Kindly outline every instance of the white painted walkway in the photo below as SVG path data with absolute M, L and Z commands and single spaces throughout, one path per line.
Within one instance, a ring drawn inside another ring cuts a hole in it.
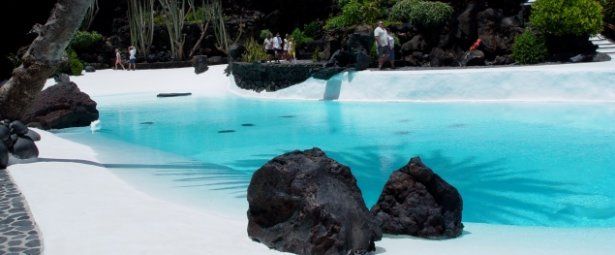
M 597 51 L 599 52 L 608 54 L 611 58 L 615 58 L 615 43 L 604 36 L 602 35 L 598 35 L 591 38 L 589 39 L 591 40 L 593 44 L 597 45 L 598 47 Z

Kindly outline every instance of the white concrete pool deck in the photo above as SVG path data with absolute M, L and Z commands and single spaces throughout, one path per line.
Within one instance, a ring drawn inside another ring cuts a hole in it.
M 11 165 L 8 170 L 26 198 L 41 231 L 45 255 L 91 254 L 95 255 L 154 254 L 279 254 L 262 245 L 251 241 L 246 234 L 247 218 L 232 218 L 215 211 L 202 211 L 153 197 L 136 189 L 106 169 L 95 164 L 97 153 L 86 145 L 68 141 L 46 132 L 41 132 L 43 139 L 38 144 L 43 159 L 69 159 L 75 162 L 55 162 L 51 160 Z M 466 223 L 466 234 L 457 240 L 435 241 L 404 237 L 386 237 L 377 244 L 379 254 L 486 254 L 611 254 L 615 248 L 615 228 L 589 229 L 565 229 L 506 226 Z M 152 97 L 161 92 L 191 92 L 200 97 L 231 97 L 235 91 L 228 77 L 223 75 L 224 66 L 214 66 L 206 73 L 196 77 L 191 68 L 129 72 L 107 70 L 72 78 L 81 88 L 95 99 L 116 95 L 139 93 Z M 571 65 L 518 67 L 487 69 L 417 71 L 430 73 L 455 72 L 463 73 L 486 72 L 518 72 L 531 71 L 576 72 L 580 70 L 600 72 L 612 72 L 615 68 L 614 62 Z M 85 164 L 76 160 L 84 160 L 91 163 Z

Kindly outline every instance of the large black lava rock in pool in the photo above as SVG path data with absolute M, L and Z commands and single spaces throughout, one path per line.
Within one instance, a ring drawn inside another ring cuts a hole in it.
M 361 193 L 349 168 L 329 158 L 319 149 L 315 148 L 310 150 L 291 152 L 274 158 L 254 173 L 248 189 L 249 215 L 248 234 L 253 240 L 261 242 L 273 249 L 300 254 L 364 254 L 375 250 L 374 242 L 381 239 L 382 234 L 377 222 L 369 213 L 364 203 Z
M 376 205 L 371 209 L 371 213 L 382 222 L 382 232 L 392 234 L 403 234 L 431 238 L 437 238 L 456 237 L 462 234 L 463 226 L 461 222 L 462 214 L 462 198 L 456 189 L 422 163 L 419 157 L 411 159 L 408 164 L 392 174 L 385 187 Z

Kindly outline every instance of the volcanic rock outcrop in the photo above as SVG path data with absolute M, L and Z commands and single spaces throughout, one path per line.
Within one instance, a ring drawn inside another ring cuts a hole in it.
M 424 165 L 420 158 L 416 157 L 411 159 L 407 165 L 394 172 L 386 184 L 376 205 L 371 209 L 371 213 L 380 221 L 384 233 L 393 234 L 404 234 L 429 238 L 448 238 L 460 236 L 464 227 L 461 222 L 463 204 L 462 199 L 458 191 L 430 169 Z
M 374 242 L 381 239 L 381 233 L 379 225 L 370 214 L 364 203 L 361 192 L 349 168 L 329 158 L 319 149 L 315 148 L 310 150 L 291 152 L 274 158 L 254 173 L 248 189 L 249 214 L 248 234 L 254 240 L 280 251 L 302 254 L 365 254 L 376 249 Z

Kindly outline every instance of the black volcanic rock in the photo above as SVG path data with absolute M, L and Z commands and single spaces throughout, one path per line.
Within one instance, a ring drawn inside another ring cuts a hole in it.
M 11 154 L 17 158 L 22 159 L 26 159 L 37 158 L 39 154 L 38 148 L 37 147 L 34 142 L 34 141 L 27 137 L 18 137 L 13 146 L 11 151 Z
M 72 82 L 61 82 L 42 91 L 35 100 L 29 111 L 24 117 L 25 123 L 32 123 L 28 126 L 35 126 L 44 129 L 59 129 L 63 128 L 88 126 L 93 121 L 97 120 L 99 116 L 99 112 L 96 108 L 97 104 L 86 94 L 80 91 L 76 84 Z
M 10 132 L 8 127 L 2 124 L 0 124 L 0 142 L 7 144 L 10 139 Z
M 461 222 L 463 202 L 461 197 L 457 190 L 421 162 L 419 157 L 411 159 L 408 164 L 392 174 L 385 186 L 377 203 L 371 210 L 372 214 L 381 221 L 382 232 L 390 234 L 403 234 L 431 238 L 450 238 L 460 236 L 464 226 Z
M 18 121 L 14 121 L 10 123 L 9 127 L 10 131 L 12 134 L 23 135 L 27 134 L 28 130 L 28 129 L 22 122 Z
M 374 242 L 381 239 L 381 231 L 376 220 L 370 215 L 364 203 L 361 193 L 349 168 L 329 158 L 319 149 L 315 148 L 310 150 L 291 152 L 274 158 L 254 173 L 248 189 L 249 214 L 248 234 L 254 240 L 262 243 L 273 249 L 300 254 L 364 254 L 375 249 Z
M 232 72 L 236 85 L 242 89 L 253 90 L 258 92 L 265 91 L 277 91 L 305 81 L 311 77 L 319 79 L 327 79 L 338 73 L 345 71 L 345 68 L 331 67 L 325 67 L 319 64 L 309 63 L 292 64 L 256 63 L 232 62 Z
M 27 137 L 36 142 L 41 140 L 41 135 L 34 131 L 35 130 L 28 129 L 28 132 L 23 136 Z
M 194 56 L 192 60 L 193 67 L 195 68 L 195 72 L 196 74 L 200 74 L 205 72 L 209 69 L 208 64 L 208 57 L 204 55 L 196 55 L 198 56 Z
M 2 142 L 0 142 L 0 169 L 6 169 L 6 168 L 8 165 L 8 149 L 4 143 Z

